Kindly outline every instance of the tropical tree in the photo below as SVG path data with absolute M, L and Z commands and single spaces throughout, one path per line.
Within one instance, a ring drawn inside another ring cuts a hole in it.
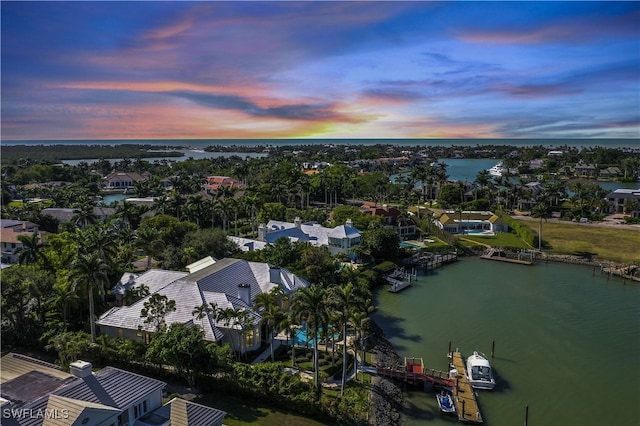
M 343 395 L 346 381 L 347 365 L 347 332 L 350 319 L 355 312 L 366 312 L 367 299 L 366 298 L 366 292 L 362 290 L 364 287 L 349 282 L 343 285 L 331 287 L 328 293 L 328 306 L 333 310 L 334 318 L 342 328 L 343 348 L 343 365 L 342 374 L 341 395 Z
M 279 323 L 281 322 L 281 318 L 283 314 L 278 303 L 278 299 L 275 292 L 264 292 L 256 295 L 254 302 L 254 308 L 260 312 L 261 318 L 261 324 L 265 326 L 266 330 L 266 335 L 269 339 L 271 354 L 271 360 L 274 361 L 273 344 L 273 338 L 274 332 L 273 328 Z M 277 289 L 278 287 L 273 288 Z
M 72 264 L 69 275 L 69 279 L 73 282 L 73 288 L 75 289 L 79 286 L 83 286 L 87 290 L 89 301 L 89 316 L 91 336 L 92 342 L 95 342 L 96 336 L 95 326 L 94 303 L 94 292 L 96 288 L 102 290 L 108 282 L 108 266 L 104 259 L 100 257 L 97 253 L 79 253 L 77 257 Z
M 160 231 L 153 227 L 140 227 L 135 234 L 135 245 L 144 251 L 147 255 L 147 265 L 146 270 L 150 269 L 153 257 L 160 255 L 164 249 L 165 245 L 161 238 Z
M 293 295 L 291 308 L 295 318 L 306 321 L 308 330 L 314 338 L 314 380 L 315 388 L 320 392 L 318 353 L 318 338 L 319 324 L 321 324 L 323 315 L 325 314 L 325 298 L 326 290 L 317 285 L 313 285 L 299 290 Z
M 190 327 L 183 323 L 173 323 L 166 332 L 156 334 L 150 343 L 145 356 L 150 361 L 157 364 L 164 364 L 173 366 L 178 374 L 186 380 L 189 387 L 195 386 L 195 379 L 197 375 L 208 371 L 211 363 L 212 353 L 204 339 L 204 333 L 201 328 L 197 325 Z
M 548 216 L 548 208 L 547 203 L 543 201 L 535 205 L 531 213 L 531 217 L 539 218 L 538 244 L 538 250 L 542 252 L 542 224 L 543 220 Z
M 140 317 L 143 318 L 145 324 L 152 324 L 156 333 L 160 333 L 164 331 L 166 327 L 165 319 L 168 314 L 176 310 L 176 304 L 174 300 L 170 300 L 166 295 L 162 295 L 158 293 L 155 293 L 144 303 L 143 308 L 140 312 Z
M 41 241 L 41 237 L 39 232 L 35 231 L 30 235 L 18 235 L 17 240 L 23 245 L 16 250 L 16 253 L 20 264 L 36 263 L 39 258 L 45 259 L 41 251 L 41 250 L 44 245 Z

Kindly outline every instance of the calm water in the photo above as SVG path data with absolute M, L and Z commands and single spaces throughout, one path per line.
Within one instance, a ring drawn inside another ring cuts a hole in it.
M 492 426 L 524 425 L 525 404 L 529 404 L 529 426 L 636 426 L 640 424 L 640 286 L 614 278 L 608 280 L 590 267 L 560 264 L 514 265 L 475 259 L 463 259 L 419 278 L 418 283 L 398 294 L 389 293 L 385 289 L 378 292 L 376 302 L 379 308 L 374 317 L 401 356 L 423 356 L 426 366 L 444 370 L 448 367 L 446 355 L 449 341 L 466 356 L 476 349 L 490 356 L 492 341 L 496 342 L 495 358 L 490 360 L 498 376 L 496 389 L 479 393 L 478 401 L 486 424 Z M 456 422 L 439 414 L 434 394 L 413 389 L 406 394 L 407 413 L 404 425 L 449 425 Z

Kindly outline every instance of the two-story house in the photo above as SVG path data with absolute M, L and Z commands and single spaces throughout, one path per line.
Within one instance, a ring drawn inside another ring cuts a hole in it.
M 259 349 L 262 340 L 260 323 L 261 319 L 260 312 L 254 310 L 254 298 L 261 293 L 267 293 L 278 287 L 285 295 L 290 295 L 301 288 L 307 287 L 310 283 L 285 269 L 276 267 L 260 262 L 251 262 L 239 259 L 226 258 L 218 261 L 204 262 L 191 268 L 189 272 L 157 270 L 150 270 L 140 275 L 126 273 L 112 291 L 122 296 L 128 289 L 139 288 L 143 285 L 148 289 L 149 294 L 131 305 L 115 307 L 102 314 L 96 323 L 101 333 L 114 337 L 121 337 L 133 340 L 149 341 L 154 332 L 153 325 L 145 322 L 141 315 L 144 304 L 156 293 L 175 301 L 176 310 L 167 314 L 165 320 L 167 327 L 174 323 L 197 324 L 203 329 L 205 341 L 229 343 L 234 350 L 243 353 Z M 204 317 L 197 319 L 192 312 L 198 306 L 215 304 L 218 310 L 227 309 L 246 314 L 244 324 L 219 318 L 215 312 L 206 312 Z
M 43 231 L 39 231 L 38 225 L 32 222 L 6 219 L 0 219 L 0 239 L 2 263 L 18 263 L 19 259 L 19 250 L 23 247 L 23 243 L 17 238 L 20 236 L 26 236 L 31 237 L 35 231 L 37 232 L 40 238 L 40 242 L 43 242 L 46 233 Z
M 340 254 L 352 255 L 354 248 L 360 246 L 362 242 L 362 236 L 360 231 L 353 226 L 352 220 L 348 219 L 344 225 L 340 225 L 334 228 L 327 228 L 316 222 L 309 222 L 303 223 L 300 218 L 296 218 L 293 223 L 289 222 L 271 220 L 266 224 L 259 225 L 258 230 L 258 241 L 273 244 L 280 238 L 287 238 L 293 242 L 307 242 L 314 246 L 321 247 L 327 247 L 333 255 Z

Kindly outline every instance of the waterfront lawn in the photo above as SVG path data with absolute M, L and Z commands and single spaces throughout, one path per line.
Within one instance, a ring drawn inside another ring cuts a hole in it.
M 551 248 L 550 252 L 554 254 L 562 254 L 582 256 L 587 255 L 597 256 L 604 259 L 630 264 L 640 264 L 640 258 L 640 231 L 625 229 L 618 229 L 610 227 L 587 226 L 578 224 L 558 222 L 560 223 L 543 223 L 542 231 L 543 241 Z M 519 221 L 537 233 L 539 223 L 526 221 Z
M 532 247 L 527 244 L 524 240 L 517 235 L 512 233 L 497 233 L 493 236 L 469 235 L 460 236 L 460 239 L 464 240 L 473 241 L 483 245 L 489 245 L 495 247 L 523 249 L 531 249 Z

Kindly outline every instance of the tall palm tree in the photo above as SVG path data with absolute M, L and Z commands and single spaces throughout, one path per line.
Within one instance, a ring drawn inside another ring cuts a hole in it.
M 547 217 L 548 209 L 546 202 L 542 201 L 535 206 L 532 211 L 531 214 L 532 217 L 539 218 L 538 246 L 538 250 L 542 252 L 542 221 Z
M 321 319 L 325 311 L 325 297 L 326 291 L 321 287 L 317 285 L 313 285 L 299 290 L 293 295 L 291 308 L 295 317 L 306 321 L 310 332 L 314 337 L 314 381 L 316 389 L 320 391 L 318 356 L 318 330 Z
M 359 287 L 350 282 L 346 283 L 348 284 L 333 287 L 329 290 L 328 303 L 329 307 L 333 310 L 335 318 L 342 328 L 343 348 L 343 367 L 342 374 L 341 395 L 343 395 L 346 381 L 347 365 L 347 334 L 349 321 L 354 312 L 363 311 L 366 301 L 364 294 Z
M 73 283 L 74 289 L 81 285 L 87 289 L 89 301 L 89 316 L 92 342 L 95 342 L 96 338 L 94 311 L 94 292 L 96 288 L 101 289 L 108 281 L 108 267 L 105 261 L 96 253 L 80 253 L 72 263 L 69 278 Z
M 136 232 L 136 236 L 135 245 L 143 250 L 147 255 L 147 271 L 151 266 L 152 258 L 161 254 L 165 247 L 165 245 L 160 236 L 160 231 L 155 228 L 149 227 L 140 227 Z

